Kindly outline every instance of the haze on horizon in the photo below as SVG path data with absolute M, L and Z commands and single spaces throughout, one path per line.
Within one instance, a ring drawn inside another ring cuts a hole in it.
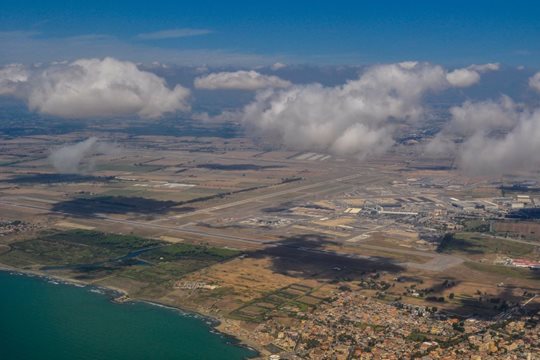
M 360 159 L 380 155 L 400 145 L 397 138 L 418 132 L 429 120 L 433 104 L 446 102 L 447 119 L 436 135 L 423 143 L 420 152 L 426 156 L 455 156 L 459 167 L 468 173 L 493 175 L 540 165 L 537 154 L 540 149 L 540 78 L 536 40 L 540 34 L 532 9 L 538 6 L 519 1 L 510 4 L 503 2 L 418 2 L 412 5 L 388 1 L 375 4 L 343 1 L 255 4 L 245 1 L 233 1 L 222 7 L 210 2 L 147 3 L 143 2 L 49 2 L 42 4 L 24 1 L 6 1 L 1 5 L 0 24 L 0 96 L 24 105 L 29 111 L 40 115 L 79 120 L 134 117 L 151 122 L 166 116 L 187 116 L 202 121 L 239 122 L 247 134 L 286 148 L 330 153 Z M 71 148 L 83 151 L 69 168 L 76 169 L 90 142 Z M 208 111 L 198 106 L 202 102 L 210 104 L 220 97 L 226 100 Z

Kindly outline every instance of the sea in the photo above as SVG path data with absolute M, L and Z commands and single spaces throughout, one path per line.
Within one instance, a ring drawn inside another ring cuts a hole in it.
M 42 277 L 24 275 L 0 270 L 0 360 L 102 360 L 161 360 L 246 359 L 257 355 L 255 351 L 241 346 L 231 338 L 214 331 L 208 319 L 173 309 L 142 302 L 115 303 L 111 301 L 112 294 L 106 290 L 87 286 L 77 286 Z

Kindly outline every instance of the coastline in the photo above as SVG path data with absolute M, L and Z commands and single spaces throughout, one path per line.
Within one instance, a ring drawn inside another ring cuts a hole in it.
M 264 351 L 260 346 L 237 334 L 224 331 L 222 326 L 225 319 L 222 319 L 198 312 L 192 309 L 188 309 L 161 303 L 157 301 L 149 299 L 144 299 L 131 297 L 127 291 L 118 287 L 97 285 L 63 276 L 47 274 L 41 271 L 22 269 L 0 263 L 0 271 L 18 274 L 18 275 L 36 277 L 46 280 L 55 281 L 61 284 L 79 287 L 88 287 L 97 289 L 103 291 L 105 296 L 109 297 L 109 300 L 114 302 L 116 298 L 124 296 L 128 297 L 127 302 L 138 302 L 175 311 L 182 316 L 188 316 L 200 319 L 209 327 L 209 331 L 217 334 L 227 340 L 227 343 L 233 346 L 243 347 L 258 353 L 248 359 L 262 359 L 262 352 Z M 123 302 L 116 302 L 121 304 Z

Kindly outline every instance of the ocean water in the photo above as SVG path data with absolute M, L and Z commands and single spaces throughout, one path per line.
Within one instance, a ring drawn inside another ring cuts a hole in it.
M 231 344 L 230 339 L 213 332 L 204 319 L 182 314 L 177 311 L 143 303 L 131 303 L 117 304 L 110 301 L 110 296 L 98 292 L 92 288 L 53 283 L 48 279 L 12 274 L 0 271 L 0 359 L 5 360 L 84 360 L 122 360 L 153 359 L 162 360 L 173 359 L 177 360 L 204 359 L 244 359 L 257 354 L 253 351 Z

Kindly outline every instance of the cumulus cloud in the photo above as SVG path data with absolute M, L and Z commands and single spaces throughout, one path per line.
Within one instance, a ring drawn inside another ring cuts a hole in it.
M 115 145 L 101 141 L 95 137 L 91 137 L 83 141 L 71 145 L 67 145 L 57 149 L 53 150 L 48 159 L 56 170 L 61 173 L 75 173 L 88 172 L 94 169 L 94 165 L 93 156 L 100 154 L 113 154 L 120 150 Z
M 465 101 L 461 106 L 456 106 L 449 109 L 451 117 L 450 120 L 436 136 L 427 144 L 425 150 L 428 155 L 442 156 L 455 155 L 460 148 L 456 142 L 473 137 L 477 137 L 481 134 L 488 134 L 496 132 L 503 132 L 507 131 L 516 125 L 519 120 L 519 110 L 523 106 L 515 103 L 510 97 L 503 96 L 497 101 L 490 100 L 478 102 Z
M 466 101 L 462 105 L 449 108 L 450 119 L 443 128 L 426 146 L 426 152 L 431 155 L 454 155 L 458 148 L 456 141 L 460 141 L 481 134 L 499 133 L 507 131 L 514 127 L 519 122 L 520 110 L 524 107 L 520 104 L 516 104 L 510 97 L 504 95 L 497 101 L 489 100 L 477 102 Z
M 425 148 L 428 153 L 438 155 L 450 155 L 455 156 L 457 164 L 466 173 L 476 175 L 498 175 L 519 170 L 526 170 L 540 166 L 540 158 L 538 154 L 540 150 L 540 109 L 528 109 L 525 105 L 516 103 L 507 96 L 502 96 L 498 101 L 491 100 L 479 102 L 466 102 L 460 106 L 451 108 L 450 112 L 452 116 L 449 122 L 442 130 Z
M 540 151 L 540 108 L 531 113 L 525 112 L 520 115 L 520 119 L 516 126 L 503 136 L 499 137 L 493 137 L 481 132 L 476 133 L 465 141 L 460 148 L 458 160 L 460 167 L 468 173 L 477 174 L 486 174 L 493 175 L 507 173 L 520 170 L 530 170 L 537 169 L 540 164 L 540 158 L 538 155 Z
M 15 94 L 20 85 L 24 83 L 28 80 L 29 74 L 25 67 L 21 64 L 11 64 L 0 68 L 0 95 L 4 95 Z
M 423 113 L 422 98 L 427 92 L 442 90 L 454 85 L 448 81 L 446 70 L 439 66 L 426 63 L 410 62 L 375 66 L 368 69 L 357 79 L 335 87 L 325 87 L 319 84 L 301 85 L 292 86 L 286 89 L 268 89 L 257 94 L 255 101 L 245 107 L 241 115 L 242 122 L 253 134 L 293 149 L 326 151 L 342 155 L 352 155 L 360 157 L 380 153 L 389 149 L 395 143 L 392 136 L 397 124 L 414 121 L 422 117 Z
M 188 89 L 178 85 L 171 89 L 167 87 L 165 80 L 149 72 L 140 70 L 135 64 L 110 58 L 102 59 L 82 59 L 65 64 L 61 63 L 52 65 L 48 67 L 35 69 L 24 81 L 19 81 L 15 94 L 26 100 L 30 109 L 41 113 L 70 118 L 83 118 L 134 115 L 144 118 L 155 118 L 167 113 L 189 110 L 187 100 L 190 93 Z
M 497 63 L 489 63 L 480 65 L 474 64 L 469 66 L 465 68 L 456 69 L 452 71 L 447 74 L 447 79 L 449 83 L 456 87 L 467 87 L 475 84 L 479 82 L 480 78 L 480 74 L 490 71 L 495 71 L 499 70 L 500 65 Z
M 457 87 L 467 87 L 472 85 L 476 83 L 480 80 L 480 74 L 477 72 L 469 69 L 463 68 L 465 69 L 457 69 L 447 74 L 447 80 L 453 85 Z
M 540 92 L 540 72 L 539 72 L 535 74 L 529 79 L 529 86 L 533 89 L 538 92 Z
M 284 80 L 276 76 L 270 75 L 264 75 L 254 71 L 238 71 L 234 72 L 224 72 L 212 73 L 195 79 L 194 84 L 196 88 L 213 90 L 220 89 L 254 90 L 269 88 L 285 88 L 293 85 L 288 81 Z
M 462 135 L 470 135 L 480 131 L 506 130 L 514 126 L 518 121 L 520 104 L 516 104 L 511 98 L 503 95 L 498 101 L 488 100 L 487 101 L 475 102 L 466 101 L 460 106 L 450 108 L 451 120 L 444 131 L 450 131 Z

